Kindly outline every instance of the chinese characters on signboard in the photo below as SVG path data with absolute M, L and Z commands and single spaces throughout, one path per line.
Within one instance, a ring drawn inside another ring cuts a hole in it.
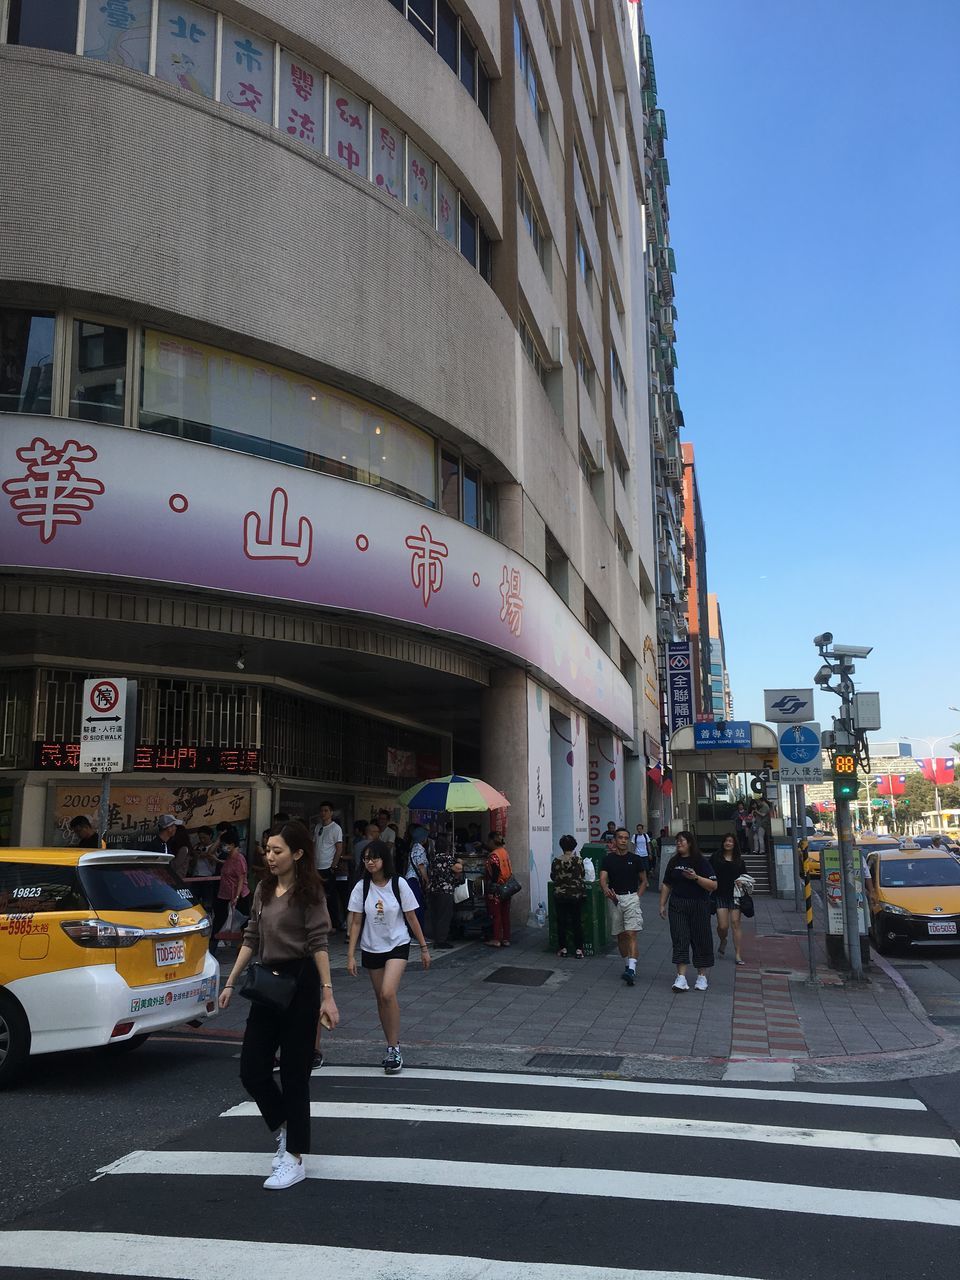
M 270 124 L 273 118 L 273 91 L 274 45 L 252 32 L 225 19 L 223 23 L 223 34 L 221 50 L 220 100 L 247 114 Z
M 329 157 L 359 177 L 367 178 L 367 103 L 349 92 L 336 81 L 330 80 L 330 91 L 331 96 L 329 117 L 330 137 Z
M 135 747 L 132 769 L 137 770 L 164 772 L 251 773 L 260 772 L 260 749 L 195 747 L 169 747 L 153 745 Z M 34 768 L 46 771 L 75 771 L 79 769 L 80 744 L 72 742 L 36 742 L 34 746 Z
M 402 200 L 404 192 L 404 150 L 402 133 L 378 112 L 373 111 L 373 181 L 381 191 L 395 199 Z
M 437 175 L 437 228 L 440 233 L 451 245 L 456 246 L 458 221 L 457 190 L 439 169 Z
M 143 849 L 151 847 L 157 839 L 157 821 L 161 814 L 174 814 L 190 832 L 203 826 L 214 829 L 219 822 L 226 822 L 237 828 L 244 842 L 250 814 L 250 790 L 244 787 L 223 787 L 204 785 L 155 786 L 151 784 L 114 782 L 110 797 L 106 840 L 109 848 Z M 86 816 L 95 823 L 100 801 L 100 786 L 73 785 L 52 787 L 52 798 L 48 799 L 46 840 L 51 844 L 60 846 L 71 844 L 70 820 L 78 816 Z
M 216 38 L 217 23 L 215 14 L 186 0 L 160 0 L 156 55 L 156 75 L 168 83 L 208 97 L 214 97 Z
M 434 220 L 434 163 L 409 140 L 408 145 L 408 205 L 417 213 L 433 224 Z
M 91 0 L 86 9 L 83 52 L 86 57 L 122 66 L 145 73 L 149 71 L 149 49 L 152 0 Z
M 322 152 L 324 144 L 324 76 L 320 71 L 282 49 L 281 56 L 279 93 L 279 128 L 290 136 Z
M 709 722 L 694 724 L 694 745 L 696 749 L 717 749 L 728 748 L 746 750 L 752 748 L 752 731 L 750 722 L 727 721 L 722 723 Z
M 671 733 L 693 723 L 693 681 L 691 651 L 689 641 L 669 643 L 667 649 L 668 702 Z

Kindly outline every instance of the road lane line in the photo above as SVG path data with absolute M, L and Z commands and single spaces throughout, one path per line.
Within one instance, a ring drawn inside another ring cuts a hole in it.
M 680 1118 L 497 1108 L 425 1105 L 415 1103 L 315 1102 L 311 1102 L 311 1115 L 314 1119 L 459 1124 L 484 1126 L 529 1128 L 579 1132 L 702 1138 L 726 1141 L 740 1141 L 886 1154 L 930 1156 L 941 1158 L 960 1158 L 960 1145 L 953 1139 L 903 1135 Z M 221 1118 L 260 1117 L 255 1103 L 243 1102 L 221 1113 Z
M 699 1272 L 644 1270 L 484 1259 L 464 1256 L 384 1252 L 330 1246 L 116 1233 L 49 1231 L 0 1232 L 0 1248 L 22 1268 L 76 1272 L 85 1274 L 157 1277 L 166 1280 L 235 1280 L 238 1275 L 268 1275 L 273 1280 L 302 1280 L 309 1276 L 336 1276 L 340 1280 L 556 1280 L 559 1275 L 565 1280 L 746 1280 L 750 1278 Z
M 650 1202 L 691 1203 L 698 1207 L 722 1205 L 752 1211 L 757 1209 L 854 1219 L 960 1227 L 960 1201 L 938 1197 L 739 1179 L 590 1168 L 550 1168 L 537 1166 L 398 1158 L 304 1155 L 308 1179 L 419 1186 L 446 1187 L 497 1192 L 528 1192 L 583 1197 L 587 1186 L 592 1197 Z M 172 1151 L 135 1151 L 99 1171 L 115 1176 L 154 1175 L 264 1178 L 269 1175 L 272 1152 Z
M 762 1089 L 735 1086 L 725 1087 L 703 1085 L 696 1081 L 681 1084 L 512 1073 L 477 1072 L 405 1067 L 402 1078 L 473 1083 L 585 1089 L 667 1096 L 751 1100 L 909 1111 L 927 1111 L 925 1104 L 918 1099 L 887 1096 Z M 325 1065 L 314 1073 L 317 1078 L 370 1078 L 385 1079 L 382 1068 Z

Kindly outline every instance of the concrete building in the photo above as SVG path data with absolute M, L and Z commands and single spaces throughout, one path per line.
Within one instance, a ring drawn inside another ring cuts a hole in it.
M 640 7 L 617 0 L 369 0 L 366 4 L 163 0 L 0 0 L 0 148 L 5 160 L 0 247 L 0 807 L 10 841 L 62 840 L 74 813 L 95 811 L 96 783 L 76 776 L 83 678 L 116 674 L 139 680 L 137 757 L 117 782 L 111 840 L 146 839 L 158 811 L 181 811 L 190 826 L 226 816 L 258 832 L 278 807 L 308 818 L 328 796 L 348 823 L 386 805 L 417 778 L 456 770 L 479 774 L 508 794 L 507 841 L 534 906 L 544 895 L 550 852 L 563 830 L 584 839 L 607 818 L 645 820 L 645 758 L 662 740 L 657 640 L 680 625 L 657 612 L 680 593 L 678 566 L 663 554 L 660 498 L 668 496 L 668 545 L 677 531 L 677 413 L 657 336 L 673 328 L 663 214 L 662 133 Z
M 721 613 L 717 594 L 707 592 L 709 631 L 710 685 L 710 709 L 715 720 L 732 720 L 735 716 L 726 659 L 725 643 Z

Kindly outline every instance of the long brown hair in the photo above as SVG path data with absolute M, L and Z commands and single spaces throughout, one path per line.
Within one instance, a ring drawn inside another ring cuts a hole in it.
M 291 821 L 271 829 L 270 835 L 282 838 L 292 852 L 303 851 L 301 857 L 294 862 L 294 882 L 292 897 L 305 904 L 314 905 L 320 901 L 323 888 L 315 863 L 314 844 L 307 827 L 299 821 Z M 267 863 L 261 885 L 261 900 L 268 903 L 277 891 L 278 879 Z

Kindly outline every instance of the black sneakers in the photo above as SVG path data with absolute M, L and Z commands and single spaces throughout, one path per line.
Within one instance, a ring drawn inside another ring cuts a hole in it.
M 387 1049 L 382 1065 L 386 1074 L 395 1074 L 401 1071 L 403 1066 L 403 1061 L 399 1046 L 390 1046 Z

